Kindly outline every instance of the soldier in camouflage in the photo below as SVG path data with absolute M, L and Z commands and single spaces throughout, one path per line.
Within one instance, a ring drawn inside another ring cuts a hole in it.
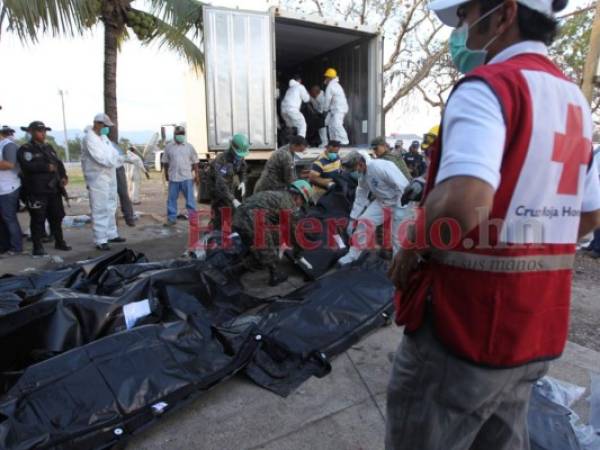
M 269 286 L 276 286 L 287 279 L 287 274 L 277 270 L 279 242 L 279 232 L 278 227 L 285 211 L 289 214 L 290 228 L 290 236 L 295 247 L 296 246 L 294 229 L 297 222 L 301 216 L 302 207 L 310 201 L 312 194 L 312 189 L 309 183 L 303 180 L 297 180 L 288 186 L 288 190 L 278 191 L 263 191 L 255 194 L 249 198 L 239 207 L 235 211 L 233 219 L 233 231 L 237 232 L 249 250 L 248 256 L 269 270 Z M 263 233 L 264 239 L 259 249 L 254 245 L 258 237 L 258 233 Z M 266 229 L 262 230 L 256 228 L 258 223 L 263 223 Z M 264 214 L 264 220 L 259 220 L 257 214 Z
M 291 183 L 298 178 L 295 168 L 295 154 L 303 152 L 308 145 L 304 137 L 298 136 L 293 136 L 290 140 L 289 144 L 274 151 L 265 165 L 261 175 L 254 188 L 254 193 L 265 191 L 278 191 L 287 189 Z
M 208 190 L 211 197 L 212 221 L 212 225 L 215 230 L 220 230 L 222 225 L 222 217 L 221 212 L 222 208 L 235 208 L 239 207 L 241 203 L 235 196 L 235 191 L 240 191 L 241 198 L 245 197 L 246 189 L 247 166 L 245 159 L 250 151 L 250 144 L 248 138 L 242 134 L 237 134 L 232 137 L 229 149 L 219 154 L 211 163 L 208 174 Z
M 412 178 L 411 173 L 403 158 L 391 153 L 387 142 L 384 137 L 378 137 L 371 142 L 371 147 L 377 159 L 381 159 L 390 161 L 394 163 L 400 170 L 405 177 L 410 181 Z

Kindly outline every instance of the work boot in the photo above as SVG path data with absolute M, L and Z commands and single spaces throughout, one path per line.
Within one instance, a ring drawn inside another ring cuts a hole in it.
M 73 249 L 71 247 L 67 245 L 67 244 L 64 240 L 62 241 L 57 241 L 55 244 L 55 249 L 62 251 L 69 251 Z
M 47 253 L 44 248 L 42 244 L 34 246 L 32 254 L 34 256 L 43 256 L 47 255 Z
M 126 242 L 126 239 L 119 236 L 118 237 L 111 239 L 108 240 L 109 243 L 122 243 Z
M 270 271 L 269 286 L 274 287 L 284 282 L 288 279 L 288 275 L 287 274 L 277 270 L 278 269 L 271 269 Z
M 110 247 L 107 243 L 103 243 L 101 244 L 97 244 L 96 247 L 97 250 L 106 251 L 110 251 Z
M 136 227 L 135 221 L 131 219 L 130 220 L 126 220 L 126 225 L 130 227 Z

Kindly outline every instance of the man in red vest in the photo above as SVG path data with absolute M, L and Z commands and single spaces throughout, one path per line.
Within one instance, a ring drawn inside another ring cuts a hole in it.
M 592 164 L 592 122 L 589 106 L 577 86 L 565 77 L 547 57 L 547 48 L 558 30 L 554 14 L 566 7 L 566 0 L 434 0 L 429 6 L 445 24 L 454 27 L 449 46 L 453 62 L 466 76 L 458 82 L 448 100 L 440 136 L 433 147 L 424 201 L 389 274 L 397 287 L 397 322 L 405 327 L 405 337 L 397 352 L 388 391 L 386 449 L 529 449 L 526 419 L 532 384 L 547 372 L 548 361 L 559 358 L 567 341 L 572 270 L 577 240 L 600 225 L 600 185 L 597 168 Z

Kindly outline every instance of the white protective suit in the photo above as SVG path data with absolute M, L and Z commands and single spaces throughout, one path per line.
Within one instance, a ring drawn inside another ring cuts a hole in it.
M 106 243 L 111 239 L 118 237 L 116 222 L 117 198 L 117 189 L 116 168 L 122 164 L 123 160 L 106 136 L 98 136 L 91 127 L 87 127 L 85 131 L 82 147 L 81 161 L 84 176 L 88 190 L 93 226 L 94 240 L 97 245 Z
M 401 198 L 404 190 L 409 184 L 408 180 L 393 162 L 379 159 L 368 159 L 366 174 L 360 178 L 352 211 L 350 216 L 351 220 L 357 220 L 357 224 L 353 233 L 351 247 L 349 253 L 339 260 L 339 264 L 348 264 L 358 259 L 368 243 L 367 237 L 368 233 L 375 233 L 376 228 L 384 223 L 384 209 L 389 208 L 392 219 L 392 229 L 393 251 L 394 255 L 400 250 L 400 238 L 398 234 L 400 223 L 410 216 L 410 209 L 401 207 Z M 369 201 L 370 194 L 374 197 L 374 201 Z
M 338 141 L 343 145 L 348 145 L 349 141 L 347 133 L 343 125 L 345 116 L 349 110 L 347 99 L 344 91 L 339 82 L 339 78 L 333 78 L 327 85 L 325 92 L 325 109 L 328 113 L 325 122 L 329 132 L 329 139 Z
M 142 159 L 135 153 L 128 150 L 125 168 L 128 182 L 129 196 L 134 204 L 140 204 L 140 187 L 142 179 L 142 175 L 146 170 Z
M 310 101 L 314 109 L 318 112 L 322 114 L 325 112 L 325 95 L 322 90 L 315 99 L 311 95 Z M 321 142 L 321 147 L 325 147 L 328 142 L 328 137 L 327 128 L 326 126 L 319 129 L 319 135 Z
M 306 130 L 307 128 L 306 121 L 300 110 L 302 103 L 306 103 L 310 101 L 310 97 L 308 92 L 302 84 L 292 79 L 289 83 L 289 87 L 281 104 L 281 114 L 288 128 L 296 127 L 298 136 L 306 137 Z

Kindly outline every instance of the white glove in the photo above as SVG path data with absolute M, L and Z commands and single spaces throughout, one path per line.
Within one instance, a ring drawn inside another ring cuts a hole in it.
M 241 182 L 243 183 L 240 183 L 237 189 L 240 191 L 242 197 L 245 197 L 246 191 L 246 189 L 245 182 Z
M 233 201 L 233 207 L 237 209 L 241 204 L 241 202 L 239 200 L 235 199 Z
M 351 237 L 354 231 L 356 224 L 356 220 L 351 218 L 350 217 L 346 230 L 348 237 Z

